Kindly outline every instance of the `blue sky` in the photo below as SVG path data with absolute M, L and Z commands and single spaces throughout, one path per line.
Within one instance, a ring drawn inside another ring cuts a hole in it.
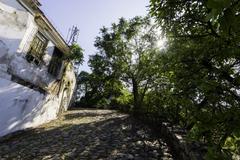
M 149 0 L 39 0 L 42 4 L 42 9 L 46 15 L 62 35 L 66 39 L 69 28 L 73 25 L 77 25 L 80 30 L 80 34 L 78 43 L 85 51 L 85 61 L 81 69 L 89 71 L 87 64 L 88 56 L 97 52 L 93 45 L 96 37 L 99 33 L 99 29 L 103 26 L 109 27 L 113 22 L 117 22 L 120 17 L 123 17 L 127 19 L 132 18 L 135 16 L 142 16 L 146 15 L 148 10 Z

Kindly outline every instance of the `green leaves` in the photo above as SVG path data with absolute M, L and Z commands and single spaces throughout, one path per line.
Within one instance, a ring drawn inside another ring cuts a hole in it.
M 142 103 L 145 94 L 148 89 L 149 81 L 151 81 L 152 75 L 154 75 L 155 65 L 154 66 L 155 61 L 154 57 L 156 53 L 156 47 L 155 42 L 159 39 L 160 35 L 156 34 L 158 29 L 152 25 L 150 17 L 134 17 L 133 19 L 127 20 L 120 18 L 118 24 L 114 23 L 111 28 L 105 28 L 101 30 L 101 36 L 97 37 L 96 40 L 95 45 L 98 49 L 101 56 L 103 56 L 111 72 L 119 77 L 119 79 L 132 88 L 135 102 L 135 107 L 139 107 Z
M 207 3 L 207 7 L 214 9 L 223 10 L 225 8 L 229 7 L 231 3 L 231 0 L 208 0 Z
M 239 26 L 240 21 L 239 14 L 240 4 L 238 0 L 200 0 L 180 1 L 158 0 L 152 0 L 150 6 L 150 14 L 155 17 L 159 24 L 168 35 L 172 34 L 176 37 L 195 38 L 199 38 L 203 37 L 212 36 L 218 38 L 220 37 L 224 39 L 230 36 L 234 35 L 234 38 L 240 37 Z
M 70 53 L 64 58 L 70 61 L 73 61 L 78 63 L 79 65 L 83 63 L 83 52 L 84 50 L 77 44 L 72 44 L 74 45 L 70 46 Z
M 169 38 L 169 46 L 166 50 L 165 60 L 160 62 L 165 66 L 163 72 L 168 81 L 169 88 L 161 88 L 158 92 L 164 93 L 161 98 L 157 97 L 152 97 L 157 103 L 161 102 L 159 108 L 163 106 L 164 113 L 171 121 L 176 122 L 173 115 L 179 115 L 181 120 L 180 123 L 189 130 L 189 136 L 194 139 L 205 142 L 209 146 L 208 155 L 208 159 L 231 159 L 239 153 L 238 141 L 234 140 L 238 131 L 240 121 L 239 110 L 240 103 L 239 86 L 238 82 L 240 73 L 239 68 L 240 63 L 239 59 L 240 47 L 239 49 L 240 35 L 240 0 L 196 0 L 182 1 L 160 0 L 151 0 L 150 13 L 154 16 Z M 174 72 L 173 76 L 169 76 L 169 72 Z M 159 83 L 164 82 L 161 79 Z
M 132 104 L 134 110 L 142 111 L 136 113 L 145 113 L 160 117 L 164 120 L 180 124 L 188 130 L 189 138 L 206 143 L 208 147 L 208 152 L 207 157 L 210 159 L 231 159 L 239 153 L 240 113 L 240 97 L 239 92 L 240 78 L 240 50 L 239 46 L 240 38 L 240 31 L 239 27 L 240 23 L 240 1 L 235 0 L 151 0 L 150 10 L 151 14 L 155 17 L 168 39 L 168 46 L 162 50 L 157 47 L 156 43 L 160 38 L 160 34 L 159 30 L 149 17 L 136 17 L 130 20 L 121 18 L 118 23 L 114 23 L 110 28 L 102 27 L 100 34 L 96 39 L 95 44 L 99 52 L 95 55 L 91 57 L 89 62 L 92 72 L 85 79 L 83 74 L 82 82 L 87 79 L 88 90 L 84 100 L 90 100 L 96 104 L 112 104 L 130 107 Z M 132 94 L 128 91 L 132 88 Z

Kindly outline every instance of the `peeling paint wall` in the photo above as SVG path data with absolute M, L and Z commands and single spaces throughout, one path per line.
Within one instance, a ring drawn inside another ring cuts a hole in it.
M 15 0 L 0 0 L 1 3 L 2 1 L 2 3 L 7 5 L 8 6 L 21 11 L 27 11 Z
M 30 24 L 28 23 L 31 21 L 33 21 L 33 18 L 28 12 L 20 11 L 12 7 L 7 5 L 4 3 L 0 2 L 0 34 L 1 42 L 5 44 L 8 47 L 10 56 L 11 55 L 14 54 L 19 48 L 20 44 L 23 39 L 26 32 Z
M 48 31 L 43 29 L 35 23 L 34 16 L 17 2 L 17 0 L 0 0 L 0 137 L 15 131 L 37 126 L 57 118 L 60 108 L 61 110 L 62 99 L 67 97 L 67 101 L 69 105 L 76 83 L 75 75 L 71 67 L 66 69 L 64 75 L 64 79 L 60 79 L 60 80 L 48 73 L 48 67 L 54 51 L 55 45 L 51 40 L 51 37 L 46 37 L 49 38 L 48 44 L 43 57 L 43 64 L 37 65 L 30 63 L 26 60 L 26 55 L 30 47 L 31 42 L 36 34 L 39 30 L 45 35 L 49 36 Z M 29 84 L 41 89 L 41 91 L 35 88 L 28 87 Z M 63 94 L 66 89 L 67 89 L 67 94 Z M 68 106 L 64 106 L 66 111 Z
M 0 136 L 2 136 L 15 131 L 20 130 L 31 127 L 35 127 L 39 125 L 50 121 L 57 118 L 58 108 L 60 101 L 58 97 L 51 97 L 51 95 L 45 95 L 33 90 L 18 84 L 11 81 L 0 78 L 0 101 L 2 105 L 0 107 Z
M 6 60 L 0 62 L 7 64 L 9 70 L 13 75 L 18 77 L 28 82 L 34 83 L 34 84 L 43 88 L 47 88 L 55 79 L 47 72 L 48 68 L 47 64 L 49 64 L 53 50 L 54 44 L 49 41 L 48 50 L 47 50 L 44 58 L 46 65 L 36 66 L 27 62 L 25 56 L 35 35 L 38 30 L 38 28 L 34 21 L 34 17 L 26 11 L 20 11 L 0 2 L 0 40 L 7 50 L 7 53 L 0 53 L 0 57 L 4 56 Z
M 49 74 L 47 66 L 37 66 L 34 64 L 27 62 L 27 61 L 23 55 L 14 54 L 16 55 L 12 56 L 9 65 L 9 69 L 12 74 L 26 81 L 27 82 L 35 84 L 37 86 L 39 86 L 44 89 L 48 89 L 48 86 L 52 86 L 50 85 L 55 81 L 54 77 Z
M 75 72 L 74 74 L 73 66 L 70 64 L 69 64 L 66 69 L 66 71 L 64 77 L 67 77 L 65 80 L 64 78 L 65 82 L 65 83 L 63 91 L 66 90 L 66 94 L 65 97 L 63 96 L 62 95 L 63 99 L 66 98 L 67 98 L 67 105 L 64 106 L 64 111 L 66 111 L 67 110 L 69 105 L 71 102 L 71 97 L 73 97 L 74 92 L 76 84 L 76 78 L 73 78 L 69 79 L 68 77 L 75 77 Z

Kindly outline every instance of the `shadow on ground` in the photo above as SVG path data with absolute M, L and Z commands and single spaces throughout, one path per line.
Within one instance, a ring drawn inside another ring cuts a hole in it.
M 148 128 L 135 122 L 132 118 L 124 114 L 120 114 L 115 111 L 103 110 L 74 110 L 66 113 L 57 120 L 24 133 L 2 142 L 0 145 L 0 159 L 22 159 L 26 160 L 35 159 L 71 159 L 94 160 L 101 159 L 112 160 L 117 159 L 125 160 L 129 159 L 142 160 L 172 159 L 171 155 L 165 143 L 153 136 Z
M 116 113 L 116 111 L 110 110 L 98 110 L 94 109 L 96 110 L 92 109 L 73 109 L 70 111 L 78 111 L 71 114 L 67 114 L 63 117 L 66 117 L 64 118 L 69 120 L 73 119 L 85 117 L 91 117 L 102 116 L 113 115 L 111 114 Z

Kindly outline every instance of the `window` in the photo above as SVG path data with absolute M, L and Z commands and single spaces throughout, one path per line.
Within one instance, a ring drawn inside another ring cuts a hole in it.
M 34 38 L 32 42 L 29 50 L 27 54 L 26 58 L 28 62 L 33 62 L 37 65 L 39 65 L 42 61 L 42 57 L 43 59 L 44 52 L 47 46 L 48 41 L 39 31 Z
M 56 77 L 58 77 L 60 75 L 62 67 L 63 59 L 63 54 L 59 49 L 55 47 L 52 57 L 48 70 L 49 73 Z

